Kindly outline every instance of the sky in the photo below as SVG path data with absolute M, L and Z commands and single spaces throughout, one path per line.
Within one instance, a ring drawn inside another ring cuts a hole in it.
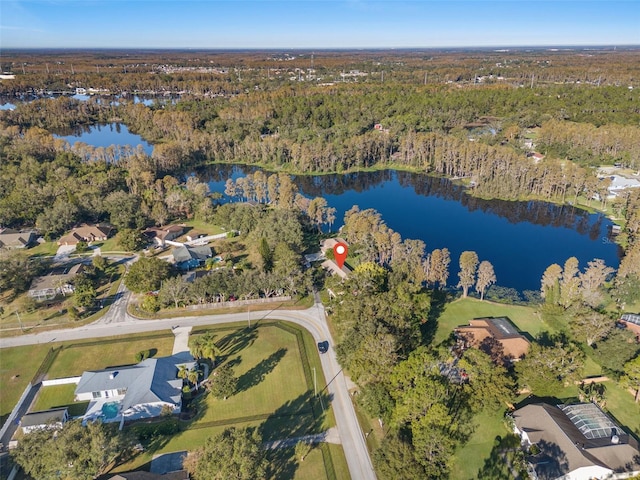
M 527 0 L 494 1 L 378 0 L 257 0 L 208 0 L 192 1 L 170 0 L 0 0 L 0 49 L 13 48 L 208 48 L 212 49 L 405 48 L 594 45 L 640 45 L 640 0 L 561 0 L 549 1 Z

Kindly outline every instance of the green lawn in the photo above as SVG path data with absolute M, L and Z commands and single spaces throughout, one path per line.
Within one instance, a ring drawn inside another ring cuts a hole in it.
M 182 223 L 183 223 L 194 231 L 205 233 L 209 235 L 215 235 L 226 232 L 226 230 L 219 226 L 208 223 L 201 220 L 193 219 Z
M 169 332 L 165 333 L 145 336 L 136 336 L 132 338 L 110 337 L 91 342 L 78 342 L 71 344 L 66 344 L 55 360 L 48 373 L 48 378 L 50 379 L 81 375 L 84 370 L 100 369 L 113 366 L 136 364 L 135 354 L 143 350 L 156 350 L 153 356 L 157 357 L 171 355 L 174 341 L 174 335 Z
M 451 479 L 466 480 L 471 480 L 476 478 L 479 471 L 489 457 L 495 443 L 496 436 L 504 437 L 509 432 L 506 427 L 504 420 L 504 411 L 483 411 L 476 415 L 473 420 L 476 425 L 475 429 L 468 442 L 458 449 L 453 457 L 451 475 Z
M 19 347 L 0 349 L 0 418 L 3 424 L 5 417 L 8 416 L 36 372 L 52 345 L 33 345 L 26 347 Z
M 30 411 L 39 411 L 61 407 L 69 407 L 69 416 L 74 417 L 84 415 L 88 406 L 89 402 L 74 402 L 74 394 L 77 384 L 67 384 L 65 385 L 59 385 L 42 387 L 35 403 L 32 407 Z
M 57 253 L 58 247 L 57 243 L 54 240 L 49 242 L 45 242 L 38 244 L 34 247 L 25 250 L 29 256 L 39 256 L 37 257 L 46 256 L 53 256 Z
M 626 428 L 640 438 L 640 403 L 635 403 L 633 395 L 612 381 L 608 381 L 604 383 L 607 389 L 605 394 L 606 402 L 606 408 L 618 421 L 621 425 Z
M 509 317 L 521 331 L 529 333 L 533 337 L 543 330 L 554 330 L 544 322 L 536 309 L 531 307 L 500 304 L 469 298 L 456 300 L 447 304 L 438 319 L 438 324 L 435 339 L 435 343 L 440 343 L 448 337 L 455 327 L 467 324 L 472 318 L 505 316 Z

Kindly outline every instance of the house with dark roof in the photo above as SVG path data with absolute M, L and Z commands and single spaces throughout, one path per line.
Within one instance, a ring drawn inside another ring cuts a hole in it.
M 171 241 L 177 238 L 183 234 L 184 230 L 183 226 L 177 225 L 166 225 L 168 226 L 156 227 L 150 227 L 143 231 L 143 234 L 151 241 L 152 241 L 161 247 L 164 247 L 166 241 Z
M 23 433 L 27 434 L 33 431 L 52 428 L 55 429 L 60 428 L 69 420 L 69 416 L 67 407 L 63 407 L 47 410 L 28 413 L 24 415 L 20 421 L 20 425 L 22 429 Z
M 89 405 L 82 421 L 120 422 L 121 428 L 126 421 L 160 416 L 164 409 L 168 408 L 174 413 L 180 413 L 182 405 L 182 392 L 183 380 L 177 377 L 179 366 L 184 365 L 189 369 L 195 364 L 188 351 L 168 357 L 150 358 L 135 365 L 111 368 L 93 371 L 84 371 L 75 390 L 75 401 L 90 401 Z
M 36 234 L 34 231 L 20 232 L 10 229 L 4 229 L 0 234 L 0 248 L 5 249 L 20 249 L 27 248 L 35 242 L 36 238 Z
M 112 226 L 105 224 L 85 224 L 75 228 L 71 232 L 65 235 L 58 240 L 58 245 L 77 245 L 78 241 L 83 241 L 90 243 L 97 241 L 105 241 L 111 236 L 112 236 L 115 230 Z
M 84 264 L 76 264 L 72 266 L 60 266 L 52 270 L 49 274 L 35 278 L 32 282 L 27 296 L 33 297 L 36 301 L 50 300 L 54 299 L 57 295 L 63 295 L 65 296 L 74 292 L 74 287 L 72 282 L 76 275 L 82 272 L 84 268 Z
M 478 347 L 488 340 L 488 339 L 499 343 L 502 347 L 504 351 L 504 355 L 512 361 L 522 358 L 528 351 L 531 343 L 518 331 L 508 317 L 488 317 L 486 318 L 477 318 L 470 321 L 469 325 L 460 326 L 455 329 L 455 333 L 458 339 L 463 342 L 465 347 L 473 346 Z
M 636 336 L 640 341 L 640 314 L 634 314 L 628 313 L 622 315 L 619 321 L 622 324 L 627 328 L 636 334 Z
M 628 435 L 614 420 L 593 403 L 585 403 L 570 405 L 552 405 L 545 403 L 533 403 L 525 406 L 513 412 L 514 432 L 519 435 L 524 446 L 536 445 L 535 454 L 531 454 L 527 459 L 530 465 L 535 471 L 535 478 L 542 480 L 560 479 L 565 480 L 581 480 L 629 478 L 640 473 L 640 453 L 638 443 L 633 436 Z
M 173 249 L 172 254 L 174 264 L 181 270 L 189 270 L 197 267 L 205 263 L 207 259 L 212 257 L 213 253 L 210 247 L 205 245 L 203 246 L 191 246 L 183 245 Z

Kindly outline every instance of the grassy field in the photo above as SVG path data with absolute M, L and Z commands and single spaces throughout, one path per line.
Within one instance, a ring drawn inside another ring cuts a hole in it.
M 26 347 L 22 347 L 8 348 L 0 350 L 0 418 L 4 423 L 4 420 L 10 413 L 24 391 L 26 387 L 36 373 L 40 365 L 51 347 L 48 343 L 47 345 L 34 345 Z
M 435 339 L 435 343 L 440 343 L 448 337 L 455 327 L 467 324 L 472 318 L 506 316 L 522 331 L 528 333 L 533 337 L 543 330 L 553 331 L 552 327 L 544 322 L 535 308 L 523 306 L 499 304 L 470 298 L 456 300 L 447 304 L 438 318 L 438 324 Z
M 633 395 L 612 381 L 603 382 L 607 389 L 605 395 L 606 401 L 606 409 L 617 419 L 621 426 L 625 427 L 638 438 L 640 438 L 640 403 L 635 403 Z
M 74 392 L 77 386 L 76 384 L 61 385 L 42 387 L 35 404 L 32 406 L 31 411 L 40 411 L 54 408 L 65 407 L 69 407 L 69 416 L 74 417 L 84 415 L 88 406 L 89 402 L 74 402 Z
M 468 442 L 458 449 L 453 457 L 451 473 L 451 478 L 462 480 L 471 480 L 477 478 L 477 474 L 491 454 L 497 436 L 504 437 L 508 432 L 504 420 L 504 411 L 482 411 L 473 418 L 476 425 L 475 429 Z
M 115 471 L 125 471 L 133 469 L 146 469 L 154 454 L 191 449 L 203 444 L 206 439 L 230 426 L 242 427 L 251 426 L 259 428 L 265 441 L 322 432 L 336 424 L 331 410 L 323 410 L 323 406 L 313 395 L 313 368 L 317 376 L 317 385 L 321 388 L 325 383 L 315 342 L 307 332 L 284 322 L 265 322 L 252 329 L 237 326 L 215 327 L 193 331 L 194 336 L 209 330 L 215 334 L 217 343 L 221 350 L 220 364 L 231 364 L 238 381 L 238 392 L 226 400 L 217 399 L 207 393 L 193 401 L 197 414 L 191 421 L 181 423 L 181 431 L 159 442 L 152 443 L 147 450 L 128 463 L 118 467 Z M 302 463 L 295 458 L 293 448 L 267 452 L 274 468 L 270 478 L 313 479 L 333 478 L 328 469 L 335 471 L 338 479 L 348 478 L 348 470 L 341 446 L 317 446 Z M 324 406 L 329 407 L 328 399 L 324 398 Z
M 83 371 L 137 363 L 135 359 L 135 354 L 143 350 L 151 350 L 155 357 L 171 355 L 174 341 L 174 335 L 169 332 L 146 336 L 139 336 L 129 339 L 121 337 L 109 337 L 92 342 L 66 344 L 56 358 L 48 372 L 48 378 L 53 379 L 81 375 Z

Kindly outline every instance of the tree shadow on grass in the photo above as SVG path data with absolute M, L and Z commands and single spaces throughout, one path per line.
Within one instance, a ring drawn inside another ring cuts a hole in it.
M 245 329 L 236 330 L 226 335 L 216 342 L 217 345 L 221 352 L 221 357 L 222 361 L 246 348 L 251 346 L 257 338 L 258 334 L 257 330 L 254 328 L 243 328 Z
M 433 290 L 431 294 L 431 302 L 429 311 L 426 322 L 421 325 L 421 332 L 424 345 L 428 345 L 432 343 L 438 327 L 438 319 L 442 314 L 449 298 L 447 291 L 437 290 Z
M 267 374 L 274 370 L 274 369 L 287 352 L 287 348 L 281 348 L 268 357 L 260 362 L 238 378 L 237 389 L 236 394 L 247 390 L 263 381 Z
M 311 392 L 305 392 L 293 400 L 286 402 L 271 414 L 260 427 L 260 432 L 265 442 L 299 437 L 323 432 L 324 421 L 326 416 L 326 408 L 329 408 L 330 402 L 329 396 L 325 393 L 320 393 L 317 397 Z
M 276 448 L 267 450 L 266 455 L 268 462 L 267 478 L 282 480 L 294 479 L 298 465 L 294 448 L 288 447 L 286 448 Z
M 492 450 L 489 456 L 485 461 L 483 467 L 478 471 L 477 480 L 513 480 L 512 470 L 519 473 L 522 479 L 522 472 L 524 465 L 524 458 L 521 453 L 520 444 L 520 438 L 512 433 L 504 437 L 496 436 Z

